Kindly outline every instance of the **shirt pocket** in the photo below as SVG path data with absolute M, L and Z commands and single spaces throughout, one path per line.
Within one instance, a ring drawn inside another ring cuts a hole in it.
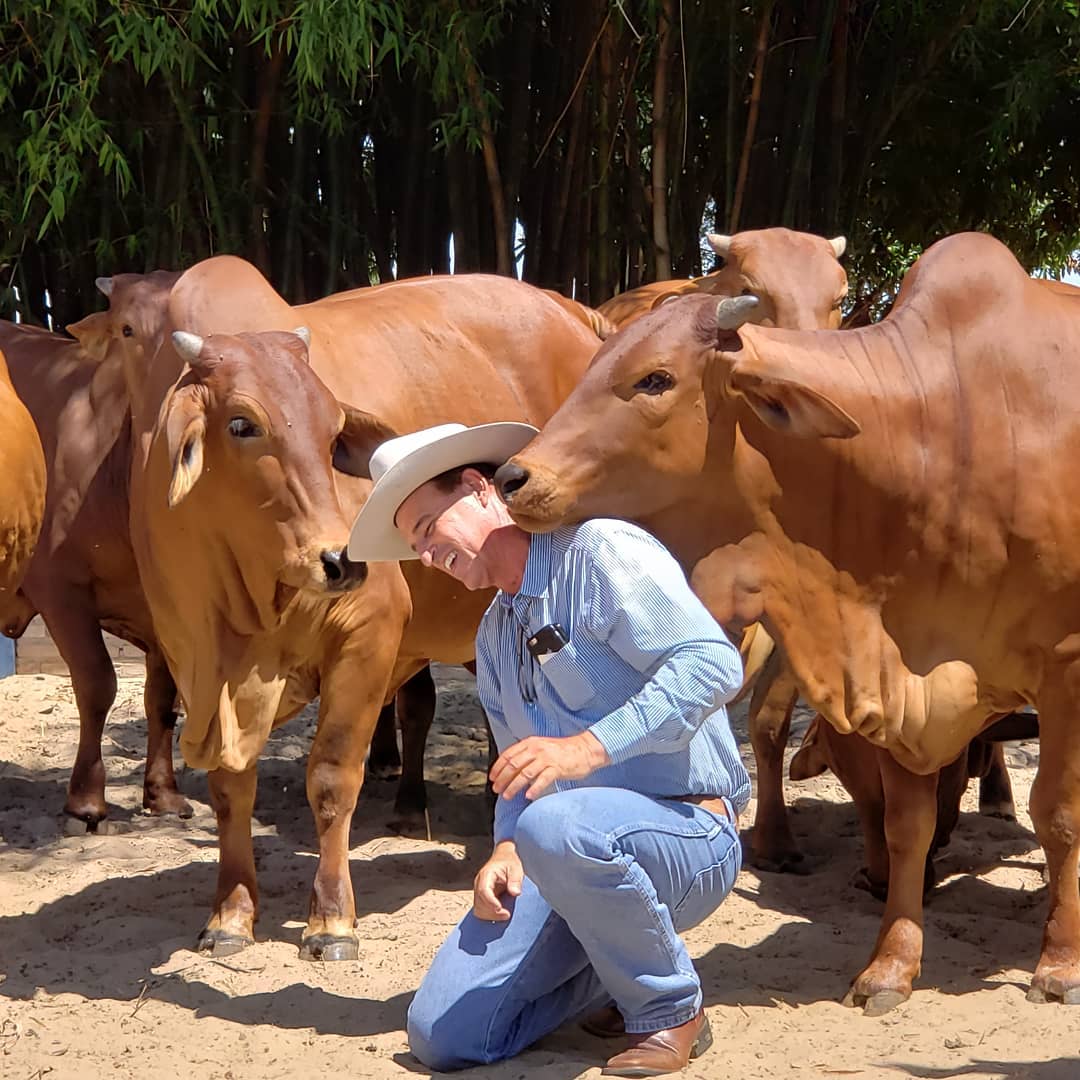
M 569 711 L 579 709 L 592 700 L 596 692 L 572 643 L 568 643 L 538 666 L 542 675 Z

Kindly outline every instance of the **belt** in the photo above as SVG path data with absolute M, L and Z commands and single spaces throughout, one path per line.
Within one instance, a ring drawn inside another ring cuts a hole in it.
M 691 803 L 699 806 L 718 817 L 724 818 L 732 822 L 738 830 L 739 825 L 738 816 L 732 814 L 724 797 L 699 794 L 690 795 L 676 796 L 673 801 Z

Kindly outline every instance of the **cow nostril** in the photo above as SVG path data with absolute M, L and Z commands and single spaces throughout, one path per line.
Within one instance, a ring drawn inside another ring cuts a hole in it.
M 496 471 L 494 479 L 502 498 L 509 504 L 513 495 L 529 482 L 530 475 L 528 471 L 520 466 L 512 463 L 506 463 Z
M 337 584 L 343 580 L 346 572 L 344 564 L 345 558 L 342 551 L 338 550 L 324 550 L 320 557 L 327 581 L 332 584 Z

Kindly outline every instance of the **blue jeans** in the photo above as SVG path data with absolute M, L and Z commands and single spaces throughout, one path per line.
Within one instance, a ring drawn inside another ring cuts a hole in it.
M 413 1054 L 431 1069 L 448 1070 L 510 1058 L 578 1013 L 615 1000 L 630 1033 L 661 1030 L 690 1020 L 702 1005 L 700 982 L 679 932 L 700 923 L 717 908 L 734 884 L 742 859 L 735 824 L 694 804 L 651 797 L 623 789 L 593 787 L 550 794 L 530 805 L 519 818 L 514 841 L 526 875 L 521 895 L 512 902 L 509 922 L 485 923 L 469 912 L 439 950 L 408 1011 L 408 1038 Z

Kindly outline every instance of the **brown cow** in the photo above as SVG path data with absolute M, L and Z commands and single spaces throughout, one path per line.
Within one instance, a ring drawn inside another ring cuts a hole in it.
M 369 483 L 331 470 L 365 468 L 371 448 L 390 433 L 350 406 L 370 408 L 400 432 L 448 421 L 545 420 L 573 387 L 597 347 L 597 337 L 538 290 L 510 279 L 482 276 L 419 279 L 346 294 L 290 309 L 251 265 L 228 256 L 200 263 L 181 277 L 168 299 L 165 334 L 115 338 L 131 368 L 146 367 L 133 393 L 135 454 L 130 482 L 136 555 L 160 639 L 188 711 L 180 746 L 189 764 L 208 769 L 221 846 L 218 890 L 200 946 L 219 955 L 252 942 L 257 896 L 250 827 L 258 756 L 271 729 L 319 694 L 321 716 L 308 764 L 308 792 L 321 848 L 301 954 L 326 959 L 356 957 L 355 907 L 348 867 L 348 829 L 364 770 L 364 756 L 380 709 L 395 689 L 432 659 L 458 664 L 473 657 L 475 627 L 490 597 L 468 593 L 455 581 L 418 565 L 381 564 L 366 570 L 349 563 L 341 549 Z M 112 324 L 130 325 L 146 318 L 118 282 L 111 295 Z M 301 324 L 311 328 L 310 357 L 301 337 L 283 331 Z
M 41 531 L 46 497 L 46 468 L 41 442 L 31 416 L 17 393 L 10 375 L 5 346 L 0 342 L 0 421 L 0 454 L 4 463 L 0 475 L 0 624 L 5 626 L 22 617 L 26 606 L 20 588 L 31 561 Z
M 781 228 L 743 231 L 733 235 L 709 234 L 708 240 L 722 264 L 718 270 L 699 278 L 653 282 L 624 292 L 599 305 L 598 311 L 620 329 L 658 306 L 680 296 L 704 293 L 720 296 L 754 295 L 759 299 L 752 321 L 761 325 L 788 327 L 794 329 L 839 328 L 841 319 L 841 305 L 847 294 L 847 278 L 838 261 L 847 246 L 844 236 L 829 239 Z
M 3 625 L 5 635 L 19 637 L 34 614 L 40 612 L 70 673 L 80 717 L 79 745 L 63 810 L 94 829 L 107 814 L 101 740 L 104 725 L 116 695 L 116 674 L 102 637 L 103 628 L 140 647 L 146 654 L 145 710 L 148 721 L 148 742 L 142 805 L 151 812 L 191 816 L 192 809 L 176 788 L 172 757 L 176 689 L 155 640 L 128 533 L 129 412 L 125 375 L 119 359 L 90 354 L 79 342 L 39 328 L 1 322 L 0 345 L 6 353 L 13 382 L 33 418 L 44 449 L 48 480 L 42 535 L 22 585 L 22 610 L 10 612 Z M 147 287 L 167 291 L 177 276 L 162 274 L 147 282 Z M 72 327 L 74 333 L 92 337 L 95 315 Z
M 753 294 L 758 300 L 750 316 L 756 324 L 800 329 L 839 328 L 842 304 L 848 288 L 846 275 L 839 261 L 846 247 L 845 237 L 825 238 L 781 228 L 745 231 L 731 236 L 709 234 L 708 240 L 723 266 L 705 277 L 684 281 L 661 281 L 630 290 L 601 305 L 599 311 L 622 328 L 653 308 L 683 296 L 705 294 L 735 296 Z M 754 865 L 766 870 L 803 872 L 806 868 L 791 831 L 784 799 L 782 765 L 796 693 L 794 681 L 765 631 L 757 625 L 748 628 L 740 645 L 746 677 L 740 697 L 750 694 L 749 730 L 757 767 L 757 797 L 754 827 L 750 836 L 749 859 Z
M 882 929 L 869 966 L 856 979 L 848 999 L 879 1011 L 908 996 L 921 959 L 923 870 L 934 832 L 937 776 L 994 719 L 1026 703 L 1038 707 L 1043 753 L 1030 807 L 1050 874 L 1050 914 L 1031 996 L 1080 1000 L 1080 895 L 1076 886 L 1080 841 L 1080 741 L 1070 715 L 1079 707 L 1080 496 L 1073 401 L 1080 400 L 1080 302 L 1030 280 L 1008 250 L 987 235 L 966 234 L 939 242 L 910 271 L 888 319 L 854 331 L 806 333 L 742 326 L 750 301 L 693 298 L 663 308 L 606 342 L 574 394 L 538 438 L 499 473 L 500 485 L 522 525 L 538 529 L 603 513 L 642 519 L 692 568 L 694 585 L 729 626 L 761 620 L 781 644 L 804 698 L 840 732 L 858 732 L 880 748 L 890 885 Z

